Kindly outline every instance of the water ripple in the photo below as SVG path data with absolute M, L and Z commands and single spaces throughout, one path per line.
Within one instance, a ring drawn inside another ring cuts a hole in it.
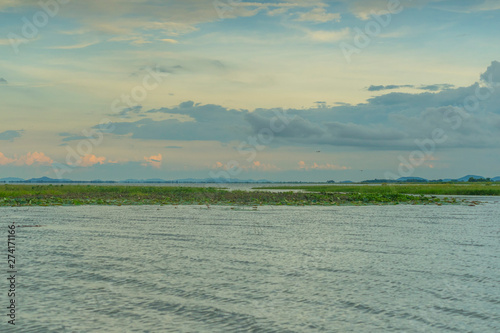
M 277 207 L 242 208 L 213 206 L 208 209 L 197 206 L 125 207 L 43 207 L 1 208 L 3 218 L 27 225 L 44 225 L 44 228 L 22 228 L 18 229 L 20 265 L 19 308 L 18 322 L 22 332 L 340 332 L 500 332 L 500 269 L 498 262 L 500 247 L 497 218 L 500 214 L 500 203 L 489 203 L 472 208 L 464 206 Z M 2 321 L 0 332 L 14 332 Z

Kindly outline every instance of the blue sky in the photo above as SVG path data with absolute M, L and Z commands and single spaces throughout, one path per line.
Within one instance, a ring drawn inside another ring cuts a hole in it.
M 500 3 L 496 1 L 394 0 L 282 1 L 128 0 L 90 1 L 46 0 L 0 0 L 0 177 L 14 176 L 26 178 L 44 176 L 86 180 L 93 179 L 161 178 L 166 179 L 219 177 L 314 181 L 418 176 L 430 178 L 459 177 L 469 173 L 500 177 L 499 141 L 500 137 Z

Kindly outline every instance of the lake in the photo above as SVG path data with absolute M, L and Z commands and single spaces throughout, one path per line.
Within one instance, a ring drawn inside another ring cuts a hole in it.
M 321 207 L 129 206 L 114 207 L 102 206 L 0 208 L 3 237 L 7 238 L 7 225 L 44 225 L 38 228 L 18 227 L 16 240 L 17 280 L 17 304 L 16 331 L 7 322 L 7 316 L 2 316 L 0 332 L 500 332 L 500 206 L 498 197 L 482 198 L 486 203 L 476 206 L 367 206 Z M 8 281 L 2 277 L 0 305 L 6 315 Z

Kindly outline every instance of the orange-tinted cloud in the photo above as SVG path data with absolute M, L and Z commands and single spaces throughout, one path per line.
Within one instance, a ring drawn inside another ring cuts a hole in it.
M 242 167 L 243 169 L 247 169 L 263 171 L 276 171 L 281 170 L 280 168 L 273 164 L 270 164 L 262 163 L 259 161 L 254 161 L 251 166 L 247 167 Z
M 105 157 L 98 157 L 94 155 L 87 155 L 83 157 L 82 157 L 80 161 L 79 166 L 86 167 L 92 166 L 96 164 L 105 164 L 103 163 L 107 160 L 106 159 Z
M 20 157 L 16 162 L 16 165 L 31 165 L 35 164 L 44 165 L 52 165 L 54 161 L 49 157 L 44 154 L 43 152 L 39 153 L 40 152 L 36 152 L 32 153 L 30 152 L 25 156 Z
M 0 165 L 14 164 L 18 166 L 26 165 L 30 166 L 35 164 L 40 165 L 45 165 L 49 166 L 53 164 L 53 160 L 42 152 L 32 152 L 34 153 L 29 152 L 27 155 L 16 158 L 10 158 L 6 157 L 3 153 L 0 153 Z
M 156 168 L 160 168 L 162 161 L 162 155 L 160 154 L 156 155 L 155 157 L 155 155 L 148 157 L 144 157 L 147 163 L 143 164 L 144 165 L 151 165 Z
M 7 158 L 4 154 L 0 152 L 0 165 L 5 165 L 10 164 L 14 162 L 16 161 L 13 159 Z
M 214 169 L 219 169 L 224 168 L 224 164 L 218 161 L 211 167 Z

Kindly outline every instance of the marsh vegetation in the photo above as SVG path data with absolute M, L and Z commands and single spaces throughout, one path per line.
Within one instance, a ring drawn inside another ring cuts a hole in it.
M 460 203 L 455 198 L 438 198 L 430 196 L 407 194 L 391 190 L 392 187 L 384 186 L 372 187 L 341 187 L 338 192 L 334 187 L 329 186 L 319 187 L 293 187 L 305 189 L 312 192 L 296 192 L 288 191 L 278 192 L 229 190 L 217 188 L 129 186 L 61 185 L 1 185 L 0 190 L 0 206 L 28 206 L 79 205 L 190 205 L 194 204 L 207 205 L 354 205 L 377 204 L 429 204 Z
M 378 185 L 324 185 L 310 186 L 312 185 L 302 186 L 272 187 L 274 189 L 301 190 L 323 193 L 348 193 L 371 194 L 382 194 L 386 195 L 391 194 L 431 195 L 449 195 L 488 196 L 495 195 L 500 196 L 500 183 L 495 183 L 486 183 L 460 184 L 422 184 L 410 185 L 404 184 L 390 185 L 386 184 Z M 261 187 L 260 189 L 265 189 L 265 187 Z

